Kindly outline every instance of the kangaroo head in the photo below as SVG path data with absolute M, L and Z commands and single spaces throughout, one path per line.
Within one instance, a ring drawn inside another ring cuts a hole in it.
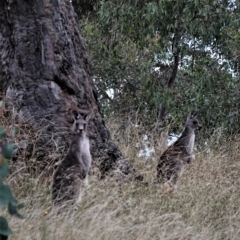
M 80 134 L 80 135 L 86 132 L 87 125 L 90 118 L 90 114 L 86 115 L 88 116 L 82 117 L 79 113 L 75 112 L 74 111 L 73 116 L 74 122 L 72 128 L 72 133 L 75 134 Z
M 202 126 L 198 119 L 197 118 L 197 113 L 193 111 L 193 112 L 190 113 L 187 118 L 185 125 L 185 127 L 189 128 L 193 130 L 199 130 L 203 127 Z

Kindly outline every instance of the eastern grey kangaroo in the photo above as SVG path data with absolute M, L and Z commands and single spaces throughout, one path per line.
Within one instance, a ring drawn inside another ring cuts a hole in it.
M 67 201 L 71 203 L 76 203 L 78 204 L 81 200 L 82 194 L 85 188 L 87 183 L 88 175 L 91 165 L 91 159 L 89 139 L 86 135 L 87 125 L 90 117 L 90 113 L 87 117 L 83 118 L 75 112 L 74 115 L 74 122 L 72 127 L 72 131 L 73 137 L 70 147 L 67 154 L 64 159 L 59 165 L 57 169 L 53 179 L 52 192 L 52 199 L 54 204 L 59 204 Z
M 173 190 L 176 185 L 177 181 L 182 174 L 185 166 L 188 163 L 190 163 L 193 157 L 193 150 L 195 138 L 195 130 L 201 130 L 202 126 L 197 118 L 196 111 L 189 114 L 185 123 L 185 127 L 183 132 L 179 139 L 164 152 L 160 158 L 157 167 L 157 182 L 164 183 L 168 183 Z

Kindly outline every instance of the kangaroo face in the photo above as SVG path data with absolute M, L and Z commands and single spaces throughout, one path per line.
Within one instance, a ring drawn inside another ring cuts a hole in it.
M 193 130 L 200 130 L 202 127 L 201 123 L 199 121 L 196 116 L 195 116 L 191 114 L 192 115 L 189 115 L 185 124 L 185 126 L 192 129 Z
M 73 133 L 79 133 L 77 134 L 81 133 L 80 134 L 86 131 L 86 127 L 87 123 L 86 121 L 82 119 L 78 119 L 77 121 L 76 119 L 73 125 L 73 128 L 72 129 Z
M 75 134 L 80 134 L 80 135 L 86 132 L 86 130 L 89 118 L 89 115 L 84 118 L 80 117 L 82 116 L 78 114 L 79 115 L 75 115 L 74 120 L 74 122 L 72 128 L 72 133 Z

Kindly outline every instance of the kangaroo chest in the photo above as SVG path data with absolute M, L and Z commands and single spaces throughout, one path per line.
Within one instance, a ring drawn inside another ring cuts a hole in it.
M 194 143 L 195 139 L 195 134 L 192 134 L 186 139 L 185 146 L 187 154 L 191 155 L 193 152 Z

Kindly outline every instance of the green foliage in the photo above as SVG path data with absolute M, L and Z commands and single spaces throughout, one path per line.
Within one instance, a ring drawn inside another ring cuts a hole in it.
M 201 111 L 204 122 L 204 129 L 209 132 L 213 128 L 221 127 L 230 132 L 238 131 L 240 127 L 239 118 L 239 94 L 236 90 L 240 88 L 239 81 L 240 57 L 238 48 L 240 41 L 239 33 L 240 23 L 240 10 L 238 4 L 231 1 L 217 1 L 213 0 L 205 1 L 170 1 L 166 0 L 156 1 L 95 1 L 92 10 L 80 20 L 81 31 L 88 44 L 93 67 L 95 83 L 99 93 L 99 97 L 106 115 L 114 113 L 122 115 L 138 113 L 139 117 L 144 120 L 146 124 L 152 125 L 156 118 L 156 110 L 159 105 L 163 105 L 176 119 L 176 125 L 187 113 L 195 107 Z M 169 82 L 172 77 L 174 84 L 170 86 Z M 178 69 L 175 77 L 174 68 Z M 153 71 L 157 67 L 159 72 Z
M 3 160 L 2 164 L 1 162 L 0 171 L 0 177 L 5 178 L 7 177 L 9 172 L 8 167 L 8 166 L 7 162 Z
M 18 213 L 18 209 L 22 208 L 22 205 L 18 205 L 14 203 L 14 204 L 11 202 L 9 202 L 8 207 L 8 211 L 10 214 L 22 219 L 23 219 L 23 216 L 22 215 Z
M 12 234 L 12 230 L 9 228 L 7 220 L 3 217 L 0 216 L 0 238 L 1 240 L 3 239 L 7 239 L 8 236 Z
M 6 143 L 5 139 L 6 135 L 5 131 L 3 127 L 0 127 L 0 144 L 1 148 L 0 161 L 0 207 L 5 205 L 8 209 L 9 214 L 13 215 L 19 218 L 23 218 L 23 216 L 22 215 L 18 213 L 18 209 L 23 207 L 21 206 L 23 205 L 19 205 L 16 200 L 9 186 L 3 183 L 4 178 L 8 177 L 9 173 L 9 169 L 8 164 L 5 158 L 11 158 L 13 155 L 13 144 L 11 143 Z M 0 216 L 0 239 L 7 239 L 8 236 L 12 234 L 12 232 L 8 225 L 7 221 L 4 217 Z
M 3 127 L 0 127 L 0 139 L 4 138 L 6 135 L 5 131 Z
M 8 176 L 9 172 L 8 171 L 8 165 L 6 161 L 2 158 L 0 161 L 0 206 L 7 206 L 12 208 L 12 206 L 16 206 L 17 203 L 15 198 L 14 197 L 10 188 L 2 182 L 2 179 Z M 0 237 L 3 239 L 12 234 L 12 232 L 8 225 L 7 221 L 4 217 L 0 216 Z M 11 214 L 13 213 L 9 211 L 10 215 Z
M 224 129 L 229 133 L 239 132 L 240 123 L 240 113 L 239 115 L 240 104 L 236 89 L 239 85 L 237 78 L 233 76 L 223 68 L 224 63 L 220 64 L 210 57 L 200 59 L 196 62 L 196 66 L 193 72 L 187 70 L 183 71 L 179 71 L 179 75 L 176 81 L 174 88 L 170 89 L 171 101 L 167 101 L 168 103 L 167 107 L 172 110 L 173 115 L 178 117 L 179 121 L 184 117 L 179 113 L 179 109 L 185 113 L 190 111 L 191 109 L 196 108 L 200 111 L 204 127 L 202 130 L 206 137 L 206 133 L 211 134 L 212 130 L 220 127 Z M 208 63 L 205 67 L 203 62 L 207 60 L 208 58 Z
M 16 205 L 16 200 L 13 195 L 11 189 L 1 181 L 0 182 L 0 205 L 4 206 L 8 206 L 9 204 L 13 205 Z
M 15 216 L 19 218 L 23 218 L 23 216 L 22 215 L 18 213 L 18 209 L 22 207 L 22 205 L 18 205 L 16 200 L 9 186 L 3 183 L 2 179 L 6 178 L 9 174 L 9 170 L 7 162 L 3 157 L 0 161 L 0 206 L 6 206 L 8 207 L 8 211 L 10 214 Z M 12 232 L 8 225 L 7 220 L 3 217 L 0 216 L 0 236 L 8 236 L 13 233 Z M 9 150 L 7 151 L 2 151 L 3 156 L 6 157 L 12 156 L 13 148 L 11 153 L 11 148 L 6 148 Z
M 13 144 L 11 143 L 9 143 L 5 145 L 2 147 L 2 153 L 4 157 L 8 159 L 12 157 L 13 155 Z

